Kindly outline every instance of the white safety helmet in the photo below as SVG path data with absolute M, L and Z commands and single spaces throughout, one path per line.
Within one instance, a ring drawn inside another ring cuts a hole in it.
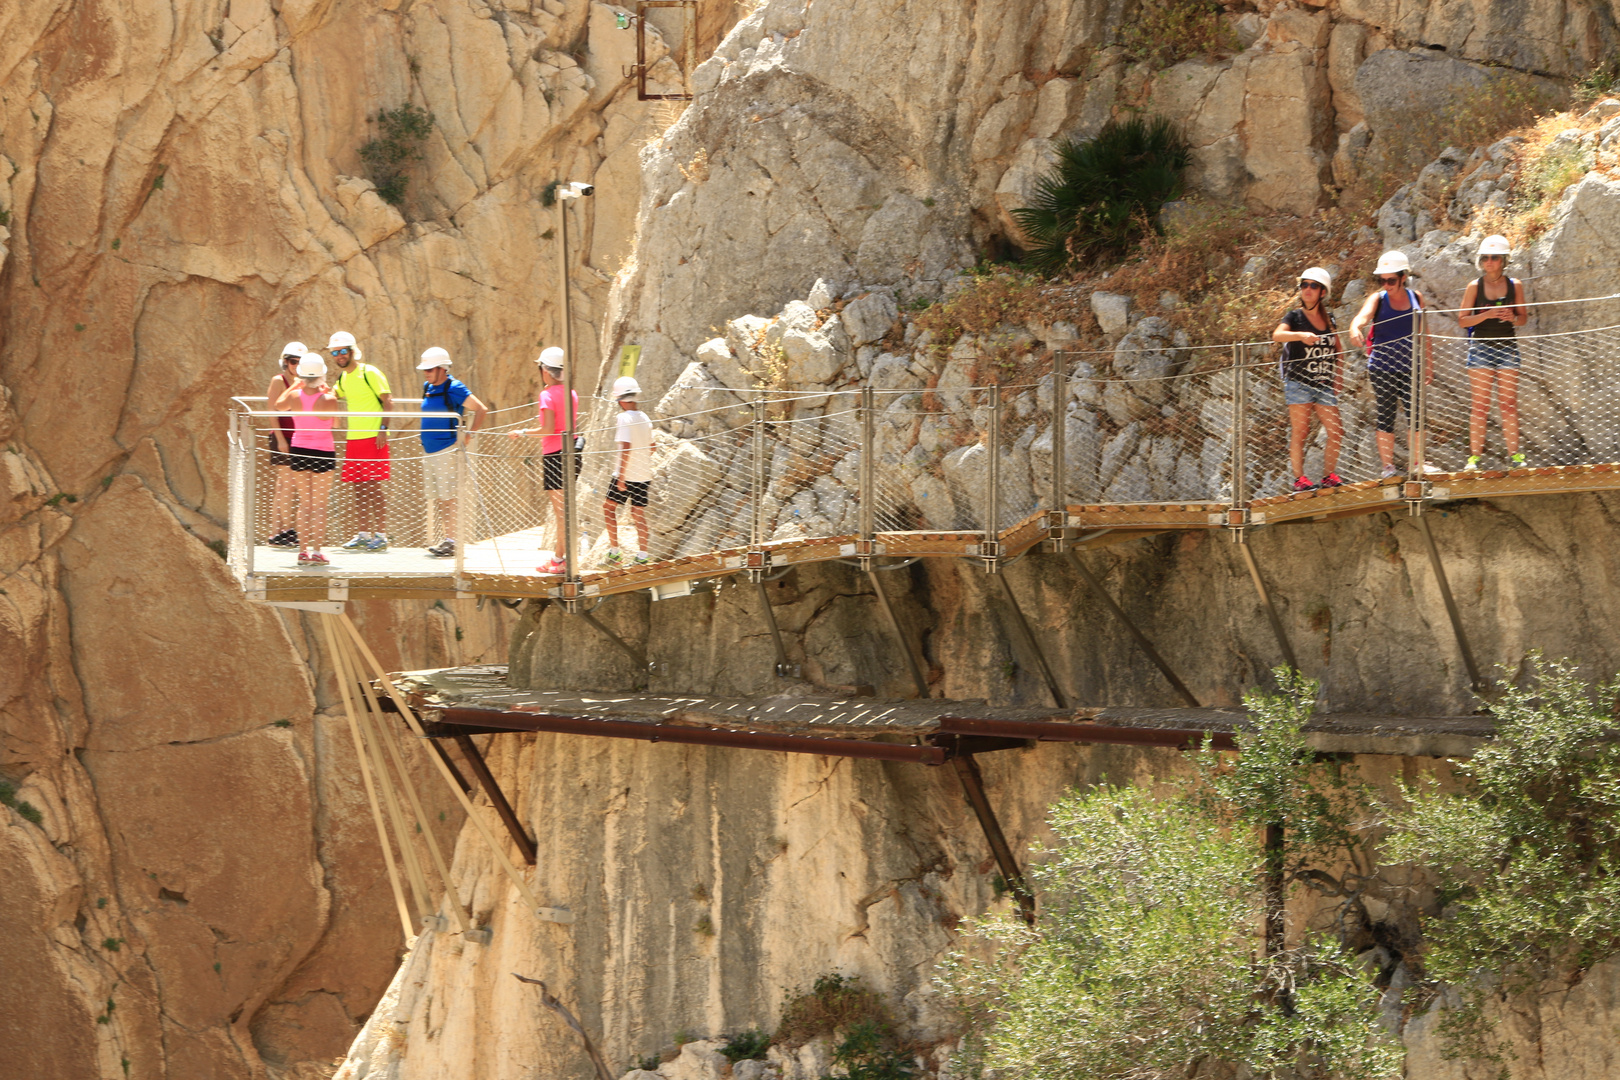
M 1302 271 L 1299 276 L 1300 282 L 1313 281 L 1322 285 L 1324 290 L 1330 292 L 1332 287 L 1332 278 L 1330 273 L 1322 267 L 1312 266 Z
M 625 376 L 616 379 L 612 387 L 611 394 L 612 398 L 617 401 L 627 398 L 638 398 L 642 392 L 638 382 L 633 377 Z
M 1391 250 L 1383 253 L 1379 258 L 1374 271 L 1375 275 L 1410 273 L 1410 264 L 1406 255 L 1398 250 Z
M 310 352 L 309 348 L 303 343 L 298 341 L 293 341 L 286 344 L 281 353 L 281 359 L 284 361 L 290 358 L 294 360 L 301 359 L 304 354 Z
M 417 370 L 425 371 L 437 368 L 449 368 L 452 363 L 449 353 L 443 347 L 430 347 L 421 354 L 421 361 L 417 366 Z
M 1499 235 L 1492 235 L 1485 238 L 1481 243 L 1476 255 L 1476 265 L 1480 264 L 1482 257 L 1489 255 L 1499 255 L 1504 257 L 1504 264 L 1511 250 L 1511 245 L 1505 236 Z
M 353 348 L 358 344 L 353 334 L 347 331 L 339 331 L 332 334 L 328 343 L 327 349 L 346 347 Z
M 327 374 L 327 367 L 325 361 L 317 352 L 305 352 L 301 358 L 295 372 L 296 376 L 300 378 L 321 378 Z
M 565 353 L 561 347 L 552 346 L 544 349 L 536 359 L 536 363 L 554 373 L 561 374 L 564 368 Z

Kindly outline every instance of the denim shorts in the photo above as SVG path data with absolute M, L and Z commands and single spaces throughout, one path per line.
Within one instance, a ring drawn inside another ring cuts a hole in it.
M 1339 403 L 1333 390 L 1306 382 L 1290 379 L 1284 379 L 1284 396 L 1286 405 L 1316 405 L 1336 407 Z
M 1522 365 L 1515 338 L 1475 338 L 1469 340 L 1466 362 L 1466 367 L 1472 369 L 1518 369 Z

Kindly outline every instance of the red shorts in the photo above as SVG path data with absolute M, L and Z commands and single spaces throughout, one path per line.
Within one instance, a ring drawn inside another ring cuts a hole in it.
M 345 458 L 340 475 L 341 482 L 368 482 L 387 481 L 390 476 L 389 451 L 385 441 L 380 449 L 375 436 L 347 441 Z

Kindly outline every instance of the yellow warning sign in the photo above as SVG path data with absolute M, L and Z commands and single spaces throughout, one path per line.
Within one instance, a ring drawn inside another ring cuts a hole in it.
M 626 345 L 621 348 L 619 360 L 619 369 L 618 373 L 620 377 L 629 377 L 634 376 L 641 352 L 641 345 Z

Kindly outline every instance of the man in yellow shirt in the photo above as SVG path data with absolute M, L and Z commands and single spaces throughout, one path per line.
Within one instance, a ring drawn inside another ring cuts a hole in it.
M 341 548 L 353 552 L 385 552 L 389 548 L 385 529 L 385 498 L 381 487 L 390 475 L 389 449 L 386 435 L 387 417 L 355 417 L 348 421 L 346 448 L 339 480 L 351 485 L 356 535 Z M 327 348 L 340 373 L 332 389 L 350 412 L 392 412 L 392 394 L 386 378 L 378 368 L 362 362 L 363 355 L 351 332 L 341 331 L 332 334 Z

